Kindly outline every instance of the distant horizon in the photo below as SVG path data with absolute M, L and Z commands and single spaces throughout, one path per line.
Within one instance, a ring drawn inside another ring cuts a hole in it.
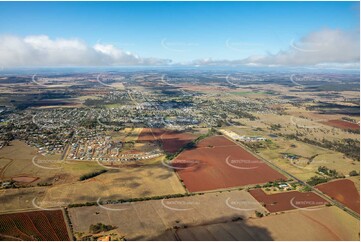
M 292 67 L 241 67 L 219 66 L 203 66 L 199 67 L 189 66 L 78 66 L 80 67 L 72 66 L 70 67 L 16 67 L 0 69 L 0 74 L 5 75 L 27 74 L 32 75 L 41 73 L 50 74 L 55 72 L 64 74 L 69 73 L 73 74 L 77 73 L 81 74 L 101 71 L 108 72 L 126 72 L 149 71 L 169 72 L 176 71 L 194 71 L 221 72 L 223 71 L 229 73 L 255 72 L 282 73 L 292 73 L 296 72 L 303 73 L 335 73 L 356 74 L 360 74 L 360 69 L 327 68 Z

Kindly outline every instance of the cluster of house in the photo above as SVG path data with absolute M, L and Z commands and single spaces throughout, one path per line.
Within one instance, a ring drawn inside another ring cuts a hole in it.
M 123 143 L 119 141 L 116 142 L 112 140 L 110 136 L 98 136 L 96 137 L 79 139 L 77 142 L 72 143 L 67 158 L 74 160 L 93 160 L 105 162 L 121 162 L 141 160 L 151 159 L 162 155 L 162 152 L 158 149 L 153 150 L 149 152 L 125 153 L 122 152 Z

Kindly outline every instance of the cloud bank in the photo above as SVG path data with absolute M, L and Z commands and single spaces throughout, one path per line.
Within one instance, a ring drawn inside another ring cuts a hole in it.
M 147 58 L 143 58 L 133 53 L 125 51 L 109 44 L 98 44 L 90 46 L 78 39 L 50 39 L 47 35 L 33 36 L 29 36 L 22 38 L 15 36 L 0 36 L 0 67 L 47 66 L 144 66 L 177 65 L 206 66 L 285 66 L 326 68 L 359 69 L 360 55 L 360 41 L 359 32 L 350 32 L 332 29 L 325 29 L 320 31 L 311 33 L 297 41 L 291 39 L 287 49 L 279 51 L 278 53 L 261 56 L 251 56 L 245 59 L 227 60 L 215 60 L 211 58 L 195 60 L 188 63 L 173 63 L 170 59 Z
M 349 32 L 338 30 L 325 29 L 321 31 L 311 33 L 297 41 L 291 39 L 288 49 L 280 51 L 275 54 L 270 54 L 263 56 L 251 56 L 245 59 L 233 60 L 220 60 L 206 59 L 193 61 L 193 64 L 198 65 L 227 65 L 268 66 L 303 66 L 326 67 L 355 68 L 359 68 L 360 56 L 360 40 L 358 32 Z
M 97 44 L 93 46 L 89 46 L 83 41 L 76 39 L 51 39 L 47 36 L 42 35 L 38 36 L 29 36 L 22 38 L 15 36 L 4 36 L 0 37 L 0 66 L 7 67 L 36 66 L 124 66 L 147 65 L 156 66 L 170 64 L 169 60 L 153 58 L 142 58 L 137 55 L 120 49 L 112 45 Z

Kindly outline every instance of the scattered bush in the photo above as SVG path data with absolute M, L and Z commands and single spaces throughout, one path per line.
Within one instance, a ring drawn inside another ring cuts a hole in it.
M 255 211 L 256 216 L 260 218 L 263 217 L 263 213 L 259 212 L 260 211 Z
M 330 180 L 327 178 L 315 176 L 311 177 L 307 182 L 307 184 L 308 184 L 312 186 L 318 185 L 319 184 L 324 183 Z
M 110 225 L 106 225 L 101 223 L 96 223 L 98 224 L 92 225 L 94 224 L 90 225 L 89 230 L 90 233 L 96 234 L 101 232 L 105 232 L 115 229 L 116 227 Z
M 358 176 L 359 175 L 357 171 L 355 170 L 352 171 L 348 173 L 350 174 L 348 175 L 353 176 Z

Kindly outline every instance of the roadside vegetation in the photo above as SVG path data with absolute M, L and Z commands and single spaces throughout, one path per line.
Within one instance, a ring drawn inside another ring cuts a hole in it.
M 315 186 L 319 184 L 328 182 L 331 179 L 329 178 L 322 177 L 316 176 L 314 176 L 310 178 L 307 182 L 307 184 L 312 185 L 310 186 Z

